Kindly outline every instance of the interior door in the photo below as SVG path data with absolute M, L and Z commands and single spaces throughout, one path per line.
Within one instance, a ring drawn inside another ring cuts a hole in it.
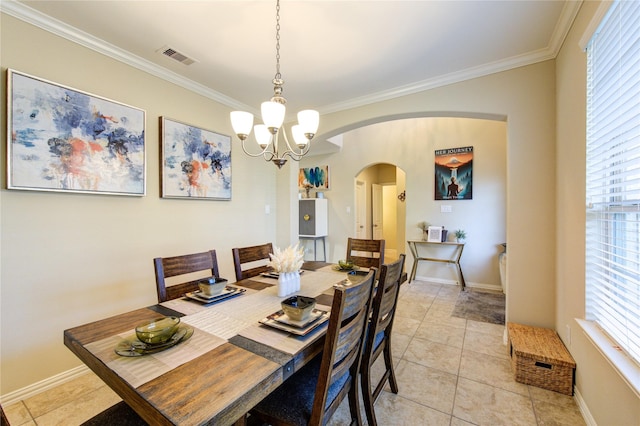
M 382 186 L 378 184 L 372 184 L 372 231 L 373 239 L 383 239 L 383 201 Z
M 366 239 L 366 201 L 365 182 L 361 181 L 356 181 L 355 188 L 355 229 L 356 233 L 355 237 L 361 239 Z

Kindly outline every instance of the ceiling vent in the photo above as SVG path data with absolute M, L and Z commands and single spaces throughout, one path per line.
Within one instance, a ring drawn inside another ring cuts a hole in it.
M 157 51 L 164 55 L 173 59 L 185 65 L 190 65 L 198 61 L 194 59 L 189 57 L 185 54 L 181 53 L 169 46 L 165 46 Z

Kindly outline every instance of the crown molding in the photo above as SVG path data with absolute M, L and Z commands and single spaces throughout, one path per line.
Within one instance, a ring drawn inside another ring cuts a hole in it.
M 396 98 L 512 69 L 555 58 L 561 47 L 582 4 L 582 0 L 566 2 L 548 46 L 537 51 L 443 75 L 410 84 L 325 106 L 318 109 L 321 114 L 334 113 Z M 191 80 L 80 30 L 13 0 L 0 1 L 0 11 L 64 38 L 148 73 L 218 102 L 231 108 L 252 111 L 251 107 L 201 84 Z
M 232 108 L 246 110 L 251 108 L 246 105 L 194 81 L 183 77 L 178 74 L 131 53 L 94 36 L 24 5 L 13 0 L 2 0 L 0 4 L 0 11 L 68 40 L 124 63 L 162 79 L 170 82 Z

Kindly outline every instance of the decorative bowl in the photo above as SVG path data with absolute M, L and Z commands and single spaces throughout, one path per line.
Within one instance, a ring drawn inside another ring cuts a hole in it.
M 139 324 L 135 329 L 138 339 L 143 342 L 149 344 L 161 344 L 165 343 L 175 334 L 179 327 L 180 322 L 180 318 L 172 316 L 168 317 L 163 317 L 159 318 Z
M 354 268 L 354 264 L 352 261 L 340 260 L 338 262 L 339 267 L 344 270 L 350 270 Z
M 207 296 L 215 296 L 221 293 L 224 289 L 226 287 L 227 281 L 226 279 L 217 277 L 210 277 L 208 278 L 199 280 L 198 282 L 199 288 L 202 293 Z
M 282 301 L 281 304 L 283 310 L 290 319 L 296 321 L 303 321 L 308 319 L 316 304 L 316 299 L 314 298 L 302 296 L 292 296 Z

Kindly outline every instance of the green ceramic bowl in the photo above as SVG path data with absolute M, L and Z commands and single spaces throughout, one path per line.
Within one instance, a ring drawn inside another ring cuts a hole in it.
M 139 324 L 135 329 L 138 339 L 143 342 L 149 344 L 160 344 L 165 343 L 177 332 L 180 322 L 180 318 L 171 316 L 172 317 L 163 317 L 159 318 Z
M 289 318 L 294 321 L 303 321 L 308 319 L 316 304 L 315 298 L 300 296 L 293 296 L 286 299 L 281 302 L 282 309 Z
M 354 268 L 354 263 L 350 261 L 343 260 L 339 260 L 338 263 L 339 267 L 342 269 L 346 270 L 350 270 Z
M 205 295 L 210 297 L 215 296 L 221 293 L 224 289 L 228 281 L 223 278 L 210 277 L 198 281 L 198 285 L 201 292 Z

